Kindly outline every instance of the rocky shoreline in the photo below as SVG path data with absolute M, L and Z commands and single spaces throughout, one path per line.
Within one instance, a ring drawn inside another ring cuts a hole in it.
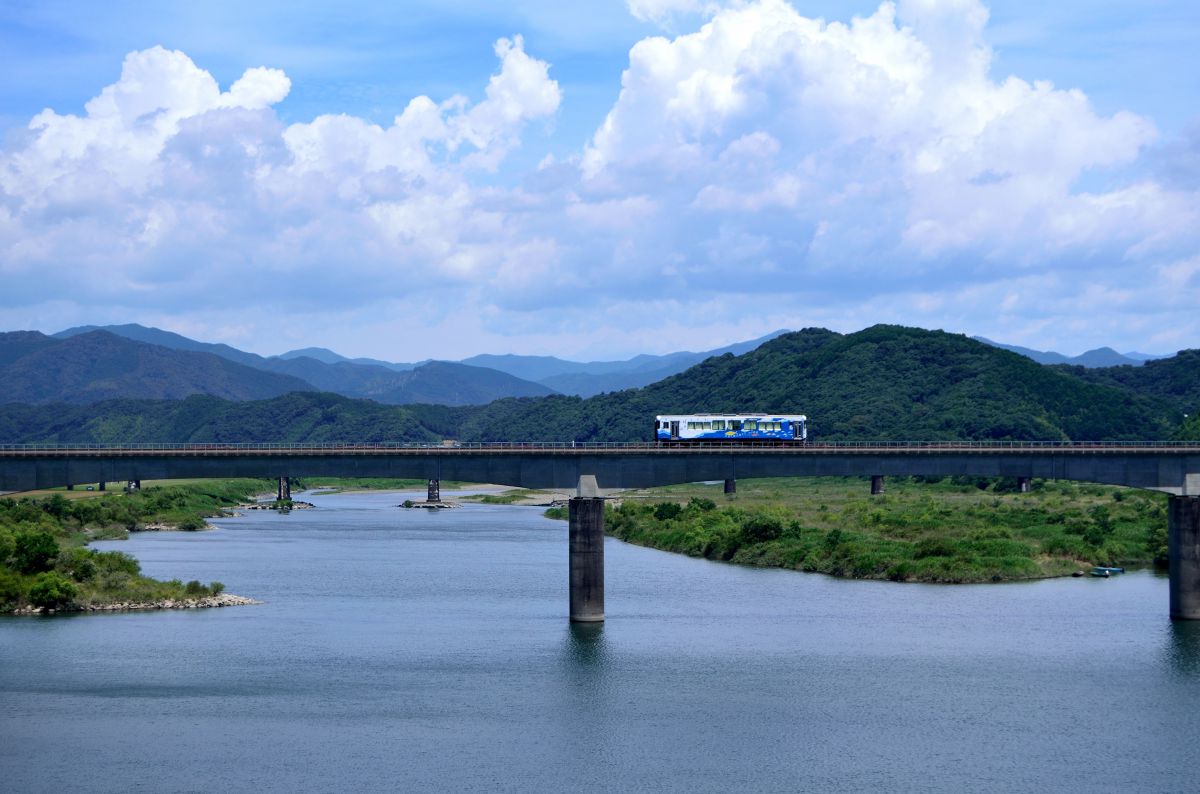
M 84 604 L 56 609 L 29 606 L 20 608 L 9 613 L 16 615 L 38 615 L 68 613 L 140 611 L 166 609 L 189 609 L 212 608 L 260 604 L 264 602 L 237 595 L 223 593 L 218 595 L 192 599 L 167 599 L 150 602 L 118 602 L 103 604 Z

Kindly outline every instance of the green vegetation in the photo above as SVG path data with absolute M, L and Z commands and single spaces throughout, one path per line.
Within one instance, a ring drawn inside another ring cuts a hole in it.
M 1017 493 L 1014 479 L 950 478 L 943 480 L 889 479 L 887 493 L 872 498 L 861 480 L 836 478 L 744 480 L 732 501 L 720 495 L 720 486 L 691 485 L 634 492 L 606 511 L 606 532 L 628 542 L 700 557 L 766 567 L 782 567 L 848 577 L 928 582 L 977 582 L 1027 579 L 1063 575 L 1095 565 L 1166 565 L 1166 498 L 1148 491 L 1037 480 L 1031 494 Z M 552 518 L 567 518 L 565 509 L 555 508 L 545 513 Z
M 330 492 L 339 492 L 369 490 L 424 490 L 428 484 L 427 479 L 381 478 L 304 477 L 293 479 L 293 490 L 321 489 Z M 454 481 L 442 481 L 441 488 L 448 489 L 463 487 L 465 483 Z
M 91 539 L 125 537 L 127 532 L 152 523 L 170 523 L 184 530 L 204 528 L 204 517 L 221 514 L 223 509 L 243 502 L 269 486 L 260 480 L 225 480 L 156 487 L 125 494 L 114 493 L 85 499 L 67 500 L 61 493 L 38 499 L 0 499 L 0 613 L 31 606 L 52 609 L 80 609 L 107 604 L 196 599 L 220 594 L 222 583 L 159 581 L 142 576 L 137 559 L 120 552 L 99 552 L 83 547 Z
M 816 328 L 785 334 L 742 356 L 722 355 L 647 387 L 583 398 L 559 396 L 501 399 L 485 406 L 387 405 L 324 393 L 293 393 L 267 400 L 232 402 L 200 395 L 176 401 L 114 400 L 86 406 L 0 405 L 0 442 L 408 442 L 435 443 L 448 438 L 463 441 L 647 441 L 652 417 L 657 413 L 756 410 L 805 412 L 816 440 L 1145 440 L 1169 438 L 1179 429 L 1184 413 L 1200 413 L 1200 351 L 1184 351 L 1175 357 L 1137 367 L 1094 369 L 1043 366 L 1025 357 L 954 334 L 894 326 L 876 326 L 847 336 Z

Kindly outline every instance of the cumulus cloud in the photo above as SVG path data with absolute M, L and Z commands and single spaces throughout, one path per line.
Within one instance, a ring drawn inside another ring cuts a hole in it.
M 79 116 L 44 110 L 0 157 L 0 311 L 13 318 L 30 306 L 119 306 L 117 320 L 203 310 L 243 334 L 253 322 L 228 314 L 231 288 L 250 304 L 286 306 L 300 345 L 356 324 L 373 329 L 373 355 L 387 355 L 384 327 L 398 338 L 471 334 L 436 356 L 536 345 L 565 354 L 563 339 L 604 336 L 633 349 L 697 348 L 786 326 L 827 325 L 844 331 L 882 321 L 948 327 L 1020 343 L 1087 336 L 1088 344 L 1119 343 L 1113 331 L 1146 333 L 1153 322 L 1170 324 L 1179 340 L 1200 333 L 1195 313 L 1200 222 L 1195 133 L 1163 144 L 1152 122 L 1129 112 L 1099 114 L 1084 93 L 1023 76 L 996 75 L 987 37 L 987 8 L 977 0 L 901 0 L 846 22 L 807 18 L 784 0 L 757 0 L 721 5 L 690 0 L 628 0 L 635 17 L 664 24 L 690 20 L 690 33 L 648 37 L 632 46 L 617 100 L 575 156 L 532 151 L 530 174 L 514 173 L 512 152 L 547 133 L 564 98 L 548 63 L 526 52 L 521 36 L 495 42 L 496 70 L 475 96 L 412 97 L 384 125 L 352 115 L 324 115 L 288 126 L 275 114 L 291 83 L 279 69 L 250 68 L 226 90 L 184 54 L 156 47 L 127 56 L 118 82 L 101 90 Z

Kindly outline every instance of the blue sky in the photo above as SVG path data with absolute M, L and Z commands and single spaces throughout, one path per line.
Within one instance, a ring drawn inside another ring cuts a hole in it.
M 1072 353 L 1103 344 L 1152 352 L 1200 346 L 1200 200 L 1199 5 L 1192 2 L 905 0 L 899 3 L 663 0 L 493 3 L 455 0 L 393 4 L 213 3 L 204 4 L 11 2 L 0 8 L 0 275 L 0 327 L 52 330 L 79 323 L 140 322 L 269 354 L 309 344 L 397 360 L 508 351 L 589 357 L 712 347 L 779 328 L 818 325 L 848 332 L 881 321 L 933 327 Z

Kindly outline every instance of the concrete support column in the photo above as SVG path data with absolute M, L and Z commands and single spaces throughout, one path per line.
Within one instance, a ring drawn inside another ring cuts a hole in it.
M 884 476 L 880 475 L 873 475 L 871 478 L 871 495 L 879 495 L 885 493 L 885 487 Z
M 74 490 L 74 486 L 73 484 L 70 484 L 66 485 L 66 490 L 68 491 L 72 491 Z
M 1170 617 L 1174 619 L 1200 620 L 1200 497 L 1190 496 L 1170 496 L 1168 510 L 1168 538 Z
M 1031 486 L 1031 477 L 1017 477 L 1017 490 L 1021 493 L 1029 493 Z
M 736 493 L 736 480 L 732 478 L 724 479 L 724 495 L 732 495 Z
M 436 479 L 428 479 L 427 502 L 434 503 L 440 502 L 440 480 Z
M 569 606 L 571 622 L 603 622 L 604 618 L 604 499 L 595 497 L 574 497 L 569 500 Z
M 286 477 L 278 477 L 278 484 L 277 499 L 280 501 L 291 501 L 290 478 Z
M 97 486 L 97 490 L 100 491 L 105 491 L 106 489 L 106 482 L 102 481 L 100 481 Z
M 141 490 L 142 487 L 140 479 L 136 479 L 132 481 L 133 487 L 136 490 Z

